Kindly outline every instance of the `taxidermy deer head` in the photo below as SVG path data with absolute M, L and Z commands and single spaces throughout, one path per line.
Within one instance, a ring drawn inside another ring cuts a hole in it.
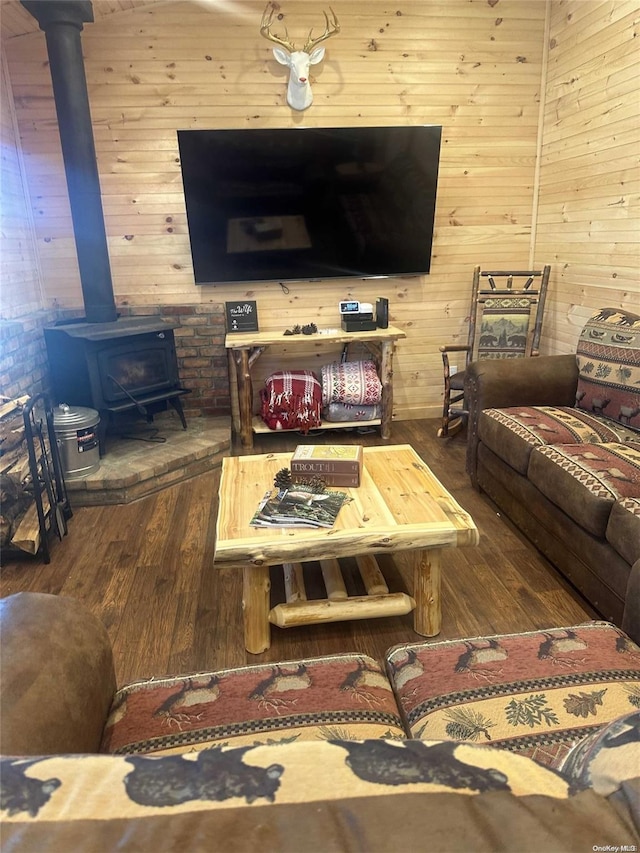
M 309 107 L 314 99 L 309 80 L 309 67 L 322 61 L 325 53 L 325 47 L 317 48 L 316 45 L 339 32 L 340 28 L 336 15 L 330 7 L 332 21 L 324 11 L 324 15 L 326 24 L 324 33 L 316 38 L 312 38 L 312 29 L 302 50 L 296 50 L 294 43 L 289 40 L 287 28 L 283 38 L 273 34 L 270 29 L 274 12 L 273 6 L 268 2 L 263 14 L 260 32 L 262 36 L 280 46 L 273 49 L 274 58 L 282 65 L 287 66 L 290 70 L 287 92 L 287 102 L 293 109 L 303 110 Z

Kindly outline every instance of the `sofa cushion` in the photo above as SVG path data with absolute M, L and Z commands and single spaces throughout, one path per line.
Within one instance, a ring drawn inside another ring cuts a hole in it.
M 398 851 L 423 849 L 427 837 L 429 850 L 567 850 L 561 836 L 540 831 L 537 825 L 545 814 L 557 825 L 559 808 L 585 792 L 574 794 L 564 776 L 523 757 L 470 744 L 375 740 L 361 741 L 301 742 L 230 748 L 216 748 L 170 756 L 50 756 L 27 763 L 20 759 L 1 758 L 3 825 L 3 849 L 15 851 L 131 851 L 201 851 L 297 853 L 301 851 Z M 522 821 L 533 804 L 545 801 L 530 828 L 537 845 L 521 847 Z M 574 829 L 563 838 L 580 839 L 585 818 L 576 814 Z M 619 826 L 600 815 L 612 838 L 624 838 Z M 451 847 L 453 825 L 462 822 L 468 826 Z M 508 804 L 526 797 L 527 807 L 515 814 Z M 602 826 L 593 824 L 587 837 L 590 849 Z M 476 802 L 475 808 L 465 811 L 464 802 Z M 362 802 L 370 802 L 368 811 L 357 810 Z M 402 809 L 407 797 L 411 798 L 411 809 Z M 506 797 L 492 806 L 495 794 Z M 511 823 L 509 833 L 498 830 Z
M 640 495 L 640 442 L 550 446 L 536 448 L 531 454 L 528 471 L 528 479 L 550 500 L 558 506 L 583 528 L 599 538 L 604 538 L 613 504 L 620 498 Z
M 388 672 L 405 718 L 405 726 L 413 738 L 444 739 L 488 744 L 529 756 L 551 765 L 562 758 L 573 744 L 603 725 L 634 709 L 640 700 L 640 648 L 615 626 L 605 622 L 592 622 L 572 627 L 468 639 L 396 646 L 387 653 Z
M 619 309 L 603 308 L 589 320 L 582 331 L 577 347 L 577 362 L 579 373 L 576 395 L 576 406 L 586 411 L 604 415 L 625 425 L 640 429 L 640 316 Z
M 606 539 L 610 544 L 629 564 L 633 564 L 640 556 L 640 496 L 623 498 L 617 501 L 612 508 L 609 518 L 606 531 Z
M 24 793 L 19 781 L 27 779 L 32 788 L 44 787 L 43 779 L 54 778 L 62 783 L 34 816 L 24 808 L 3 819 L 2 838 L 6 851 L 155 851 L 259 851 L 263 853 L 325 853 L 329 851 L 381 853 L 418 850 L 539 853 L 545 851 L 591 851 L 596 844 L 601 850 L 637 842 L 640 817 L 633 810 L 633 787 L 621 807 L 591 790 L 563 796 L 569 785 L 550 770 L 538 773 L 538 785 L 526 787 L 517 778 L 516 762 L 532 764 L 512 754 L 508 783 L 510 790 L 493 790 L 472 795 L 458 788 L 441 790 L 426 784 L 366 784 L 350 770 L 340 744 L 301 743 L 257 748 L 238 757 L 239 750 L 220 751 L 217 773 L 202 773 L 203 762 L 181 760 L 177 770 L 175 757 L 143 758 L 152 784 L 149 796 L 179 791 L 179 799 L 164 807 L 140 803 L 127 790 L 142 772 L 124 757 L 108 756 L 63 757 L 37 765 L 27 775 L 8 761 L 0 770 L 7 783 L 8 803 L 23 805 Z M 256 791 L 256 800 L 250 805 L 242 794 L 252 781 L 274 778 L 282 767 L 273 803 Z M 471 753 L 494 753 L 484 747 L 466 747 L 465 761 Z
M 579 444 L 638 440 L 638 433 L 605 417 L 588 413 L 572 407 L 535 406 L 529 407 L 517 407 L 483 410 L 479 420 L 479 437 L 484 444 L 519 473 L 526 475 L 531 452 L 534 448 L 548 445 Z
M 597 793 L 608 796 L 618 790 L 624 781 L 640 776 L 640 711 L 636 711 L 615 720 L 583 739 L 574 746 L 562 762 L 559 768 L 575 788 L 593 788 Z
M 138 682 L 121 689 L 115 695 L 102 740 L 101 752 L 118 753 L 180 752 L 186 749 L 199 750 L 212 745 L 339 738 L 401 738 L 405 736 L 391 687 L 381 666 L 367 655 L 345 654 L 283 663 L 250 666 L 222 671 Z

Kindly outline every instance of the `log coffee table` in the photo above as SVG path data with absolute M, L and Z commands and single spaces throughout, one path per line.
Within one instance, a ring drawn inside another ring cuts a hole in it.
M 440 581 L 441 552 L 444 548 L 477 544 L 479 536 L 473 520 L 446 490 L 410 445 L 366 447 L 360 488 L 344 489 L 353 500 L 344 504 L 332 529 L 280 528 L 252 528 L 249 522 L 279 469 L 290 466 L 290 452 L 224 458 L 220 485 L 214 567 L 243 569 L 243 601 L 245 644 L 247 651 L 256 655 L 270 648 L 270 624 L 283 627 L 405 614 L 414 609 L 414 630 L 425 637 L 439 634 L 441 622 Z M 403 593 L 390 593 L 373 555 L 390 552 L 408 552 L 413 566 L 413 597 Z M 319 560 L 328 598 L 307 601 L 301 563 Z M 355 556 L 368 595 L 348 596 L 337 559 Z M 270 607 L 270 566 L 284 565 L 286 602 Z

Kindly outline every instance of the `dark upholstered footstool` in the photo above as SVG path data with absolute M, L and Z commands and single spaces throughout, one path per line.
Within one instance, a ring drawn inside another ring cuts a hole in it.
M 135 683 L 119 690 L 115 695 L 104 732 L 100 751 L 117 754 L 161 752 L 166 753 L 199 750 L 216 745 L 240 746 L 283 741 L 326 739 L 405 738 L 395 699 L 383 669 L 374 659 L 363 655 L 345 654 L 297 661 L 253 666 Z
M 640 707 L 640 648 L 615 626 L 605 622 L 591 622 L 572 627 L 461 640 L 396 646 L 387 653 L 388 670 L 407 728 L 413 738 L 476 742 L 511 750 L 553 766 L 560 762 L 573 745 L 605 724 Z

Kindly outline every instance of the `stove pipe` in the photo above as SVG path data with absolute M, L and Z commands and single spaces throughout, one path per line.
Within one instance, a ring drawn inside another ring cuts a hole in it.
M 91 0 L 21 0 L 23 6 L 38 22 L 46 37 L 52 83 L 71 210 L 86 319 L 90 323 L 114 322 L 118 319 L 113 291 L 90 110 L 80 35 L 84 22 L 94 22 Z

